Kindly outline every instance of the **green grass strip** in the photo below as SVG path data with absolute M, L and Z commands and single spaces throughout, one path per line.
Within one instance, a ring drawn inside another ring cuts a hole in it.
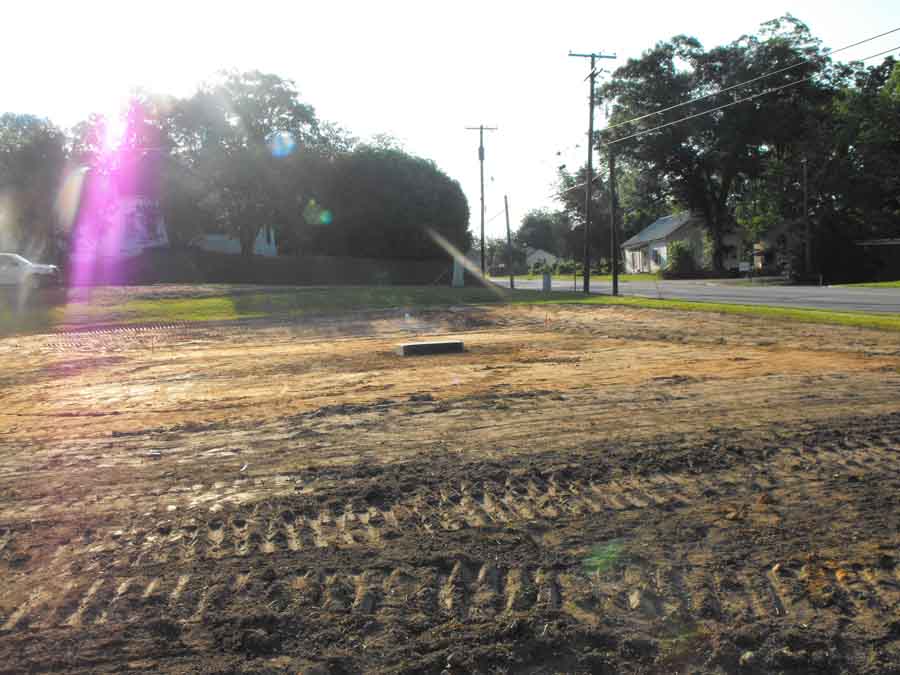
M 900 281 L 887 281 L 883 282 L 871 282 L 848 284 L 842 284 L 838 287 L 859 288 L 900 288 Z
M 900 330 L 900 315 L 841 312 L 813 309 L 734 304 L 601 295 L 586 297 L 582 293 L 564 292 L 543 293 L 535 290 L 517 290 L 512 292 L 495 288 L 395 287 L 350 287 L 308 288 L 286 287 L 261 291 L 225 292 L 221 295 L 191 298 L 129 299 L 121 296 L 96 294 L 90 301 L 44 306 L 28 306 L 18 310 L 0 306 L 0 334 L 27 333 L 95 325 L 103 326 L 141 324 L 218 321 L 272 317 L 293 317 L 315 314 L 337 314 L 350 311 L 395 309 L 405 311 L 434 307 L 481 305 L 504 303 L 519 305 L 552 305 L 619 306 L 660 310 L 703 312 L 887 330 Z
M 900 330 L 900 315 L 841 312 L 808 308 L 788 308 L 763 305 L 730 304 L 722 303 L 656 299 L 635 297 L 619 297 L 596 295 L 589 298 L 571 299 L 561 300 L 551 304 L 566 304 L 577 303 L 589 305 L 612 305 L 654 309 L 707 312 L 758 317 L 767 319 L 786 320 L 810 323 L 817 323 L 889 330 Z

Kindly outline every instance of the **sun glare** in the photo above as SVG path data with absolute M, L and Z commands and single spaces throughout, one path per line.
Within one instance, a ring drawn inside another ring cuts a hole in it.
M 104 116 L 105 124 L 103 138 L 103 149 L 108 152 L 117 150 L 121 145 L 125 137 L 127 125 L 127 121 L 121 112 L 115 112 Z

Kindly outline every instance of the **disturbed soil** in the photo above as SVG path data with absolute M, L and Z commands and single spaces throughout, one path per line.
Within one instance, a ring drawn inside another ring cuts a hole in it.
M 159 673 L 900 673 L 900 336 L 891 333 L 707 315 L 607 307 L 497 308 L 361 313 L 296 321 L 162 326 L 15 337 L 0 341 L 0 612 L 0 672 Z M 392 351 L 397 342 L 437 336 L 465 340 L 465 354 L 403 358 Z

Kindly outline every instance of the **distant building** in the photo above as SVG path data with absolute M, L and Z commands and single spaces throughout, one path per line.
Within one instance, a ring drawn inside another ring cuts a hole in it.
M 552 266 L 559 260 L 558 256 L 541 249 L 526 248 L 526 265 L 529 270 L 532 266 L 538 263 L 542 263 L 546 266 Z
M 190 244 L 201 250 L 209 252 L 236 255 L 241 254 L 241 246 L 238 238 L 224 233 L 208 233 L 194 239 Z M 278 255 L 274 229 L 272 226 L 266 226 L 260 230 L 254 242 L 253 254 L 258 256 L 273 257 Z
M 77 219 L 69 245 L 70 258 L 81 261 L 104 260 L 120 260 L 135 257 L 148 249 L 169 247 L 167 230 L 158 200 L 157 173 L 157 159 L 154 153 L 147 153 L 139 158 L 126 162 L 111 174 L 90 170 L 85 171 L 81 180 L 82 196 Z
M 706 229 L 701 218 L 689 212 L 682 212 L 660 218 L 623 243 L 622 247 L 626 273 L 653 273 L 665 268 L 669 259 L 669 244 L 676 241 L 683 241 L 690 247 L 698 269 L 703 266 L 703 247 L 706 234 Z M 724 261 L 724 269 L 737 269 L 741 242 L 739 234 L 730 233 L 725 236 L 725 245 L 729 249 Z

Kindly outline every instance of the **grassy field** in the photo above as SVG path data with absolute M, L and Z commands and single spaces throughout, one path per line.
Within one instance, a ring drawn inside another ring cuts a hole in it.
M 459 305 L 480 305 L 501 302 L 532 303 L 547 299 L 540 291 L 517 291 L 513 294 L 498 288 L 396 287 L 279 287 L 259 289 L 221 287 L 204 287 L 205 293 L 191 294 L 189 287 L 179 287 L 173 292 L 151 292 L 155 287 L 108 289 L 101 288 L 69 294 L 64 290 L 53 290 L 19 304 L 7 297 L 0 307 L 0 334 L 8 334 L 70 329 L 87 326 L 97 326 L 221 321 L 275 317 L 286 317 L 363 310 L 398 308 L 410 309 Z M 578 294 L 559 294 L 561 299 L 576 299 Z
M 318 287 L 234 288 L 205 286 L 205 294 L 193 293 L 191 287 L 181 287 L 167 292 L 165 287 L 96 289 L 89 295 L 66 295 L 66 291 L 58 291 L 56 296 L 43 296 L 39 302 L 34 299 L 19 309 L 8 300 L 0 309 L 0 334 L 26 333 L 103 326 L 220 321 L 265 318 L 284 318 L 362 310 L 409 309 L 501 303 L 532 305 L 556 305 L 569 304 L 631 307 L 754 316 L 768 319 L 900 330 L 900 315 L 835 312 L 823 310 L 595 295 L 588 298 L 579 293 L 555 292 L 551 295 L 531 290 L 509 291 L 497 288 L 391 287 Z
M 589 299 L 580 298 L 580 302 L 587 304 L 620 305 L 654 309 L 692 311 L 751 316 L 763 318 L 811 323 L 819 323 L 900 331 L 900 316 L 892 314 L 855 313 L 801 308 L 788 308 L 759 305 L 749 305 L 673 300 L 662 300 L 647 298 L 599 296 L 593 296 Z M 566 303 L 578 302 L 578 300 L 567 299 L 560 302 Z

